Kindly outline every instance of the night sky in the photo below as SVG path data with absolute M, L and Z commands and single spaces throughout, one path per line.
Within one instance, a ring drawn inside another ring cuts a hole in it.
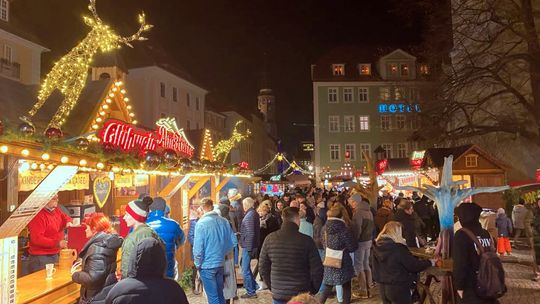
M 145 11 L 149 23 L 155 26 L 149 35 L 150 42 L 160 45 L 204 87 L 212 92 L 208 97 L 209 105 L 219 110 L 228 107 L 256 110 L 256 98 L 261 80 L 265 53 L 268 69 L 268 79 L 276 95 L 278 131 L 288 151 L 293 152 L 299 141 L 313 139 L 312 86 L 310 78 L 310 65 L 331 48 L 342 45 L 360 45 L 381 46 L 420 43 L 421 35 L 421 17 L 403 18 L 403 7 L 397 8 L 399 0 L 294 0 L 97 0 L 98 11 L 102 19 L 125 35 L 137 28 L 136 15 L 141 10 Z M 85 36 L 88 30 L 82 21 L 81 16 L 88 13 L 86 0 L 18 0 L 12 3 L 13 13 L 52 51 L 44 56 L 43 74 L 47 72 L 53 60 L 59 58 Z

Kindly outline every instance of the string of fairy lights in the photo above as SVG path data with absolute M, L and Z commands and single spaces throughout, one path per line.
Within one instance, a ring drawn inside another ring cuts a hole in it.
M 277 153 L 272 160 L 269 161 L 266 165 L 255 171 L 254 170 L 254 174 L 260 174 L 270 168 L 274 164 L 276 160 L 279 161 L 284 161 L 288 164 L 288 168 L 281 173 L 280 175 L 286 176 L 296 173 L 294 172 L 299 172 L 303 174 L 311 174 L 311 172 L 302 168 L 301 166 L 296 163 L 296 161 L 291 162 L 285 157 L 283 153 Z
M 244 121 L 240 120 L 236 122 L 236 123 L 230 138 L 228 139 L 222 140 L 215 145 L 214 150 L 214 154 L 216 161 L 220 161 L 224 164 L 231 150 L 240 142 L 246 139 L 250 136 L 251 132 L 248 128 L 244 133 L 243 133 L 238 130 L 240 124 Z
M 88 8 L 92 13 L 92 17 L 84 16 L 83 20 L 91 29 L 85 38 L 58 61 L 54 65 L 43 81 L 39 90 L 37 101 L 22 120 L 29 122 L 44 104 L 49 97 L 55 90 L 59 90 L 65 98 L 49 123 L 47 128 L 53 128 L 60 129 L 75 106 L 85 85 L 87 77 L 87 72 L 94 56 L 100 50 L 105 53 L 118 48 L 123 44 L 131 46 L 130 42 L 138 40 L 147 40 L 142 35 L 153 27 L 146 23 L 146 19 L 144 14 L 138 15 L 138 20 L 140 27 L 136 33 L 128 37 L 123 37 L 117 34 L 106 24 L 99 18 L 96 8 L 96 0 L 91 0 Z

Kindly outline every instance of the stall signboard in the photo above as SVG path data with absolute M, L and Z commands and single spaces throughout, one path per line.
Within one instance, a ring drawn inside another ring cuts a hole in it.
M 133 175 L 131 174 L 125 174 L 121 175 L 116 173 L 114 181 L 115 187 L 116 188 L 123 188 L 132 187 L 133 185 Z
M 417 170 L 421 168 L 424 162 L 424 158 L 426 151 L 424 150 L 422 151 L 413 151 L 412 157 L 411 158 L 410 163 L 413 169 Z
M 140 187 L 145 186 L 149 184 L 149 176 L 145 174 L 136 174 L 134 178 L 134 182 L 133 183 L 135 187 Z
M 31 170 L 19 173 L 18 178 L 19 191 L 32 191 L 45 179 L 49 172 L 39 171 L 29 171 Z M 62 187 L 59 191 L 82 190 L 89 190 L 89 173 L 78 173 Z
M 17 257 L 18 253 L 17 246 L 17 236 L 14 236 L 6 238 L 0 239 L 0 303 L 11 304 L 16 304 L 16 289 L 17 267 Z
M 107 176 L 100 176 L 94 180 L 93 188 L 94 198 L 95 201 L 99 207 L 99 208 L 103 208 L 108 199 L 111 192 L 112 187 L 112 183 L 111 179 Z
M 135 151 L 141 154 L 147 151 L 153 151 L 160 152 L 166 150 L 174 150 L 179 156 L 188 158 L 193 156 L 194 150 L 193 146 L 186 137 L 183 129 L 179 129 L 174 118 L 162 118 L 156 122 L 157 130 L 153 131 L 149 131 L 141 128 L 138 128 L 131 124 L 117 120 L 111 119 L 106 121 L 98 136 L 101 141 L 102 145 L 112 146 L 127 152 Z

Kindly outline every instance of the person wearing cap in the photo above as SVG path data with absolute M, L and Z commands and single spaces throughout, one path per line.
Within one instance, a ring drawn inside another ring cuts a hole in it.
M 175 257 L 176 250 L 184 243 L 185 237 L 183 232 L 179 225 L 176 221 L 165 216 L 166 206 L 166 201 L 161 197 L 155 197 L 149 208 L 150 212 L 146 222 L 149 227 L 153 229 L 162 240 L 164 242 L 167 262 L 167 269 L 166 276 L 170 278 L 177 278 L 177 263 Z
M 462 228 L 455 233 L 453 247 L 452 246 L 453 269 L 454 286 L 460 298 L 460 303 L 499 303 L 495 300 L 485 300 L 478 297 L 475 292 L 477 284 L 477 275 L 480 265 L 480 256 L 477 252 L 475 243 Z M 462 227 L 467 229 L 473 233 L 478 239 L 486 251 L 489 251 L 493 245 L 493 240 L 487 230 L 483 229 L 479 220 L 482 208 L 475 203 L 462 203 L 454 210 Z
M 153 201 L 150 197 L 144 197 L 143 199 L 139 199 L 129 202 L 126 208 L 126 212 L 123 218 L 129 228 L 133 228 L 133 230 L 126 238 L 122 246 L 121 271 L 122 278 L 126 278 L 128 273 L 128 267 L 131 256 L 134 252 L 137 245 L 140 241 L 146 238 L 154 238 L 162 242 L 156 232 L 146 224 L 149 211 L 149 207 Z
M 53 263 L 57 263 L 60 250 L 67 247 L 67 242 L 64 238 L 64 229 L 72 225 L 72 219 L 58 208 L 58 195 L 54 195 L 44 208 L 40 210 L 34 218 L 28 223 L 29 236 L 30 238 L 28 251 L 30 255 L 29 260 L 29 273 L 31 273 L 44 269 L 46 264 Z
M 250 266 L 251 259 L 255 259 L 258 253 L 260 234 L 260 219 L 258 214 L 255 210 L 255 202 L 251 197 L 247 197 L 242 202 L 245 213 L 245 215 L 242 221 L 240 231 L 240 245 L 242 249 L 242 257 L 241 264 L 244 286 L 246 290 L 246 294 L 241 296 L 241 298 L 256 298 L 257 285 Z

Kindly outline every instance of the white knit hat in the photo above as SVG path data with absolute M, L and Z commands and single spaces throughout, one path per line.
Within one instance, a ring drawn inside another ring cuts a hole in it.
M 129 202 L 126 208 L 126 213 L 127 213 L 138 222 L 146 222 L 149 210 L 149 205 L 153 202 L 150 200 L 140 200 L 139 199 Z

